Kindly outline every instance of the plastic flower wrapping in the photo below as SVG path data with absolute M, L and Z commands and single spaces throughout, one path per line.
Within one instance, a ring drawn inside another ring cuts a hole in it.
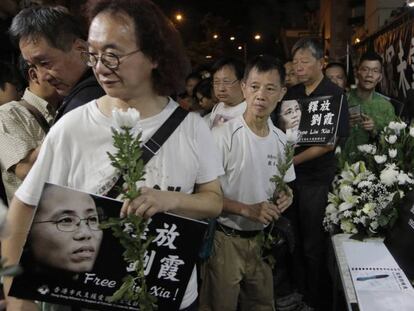
M 349 233 L 361 238 L 368 236 L 380 235 L 393 226 L 398 216 L 398 207 L 406 193 L 412 190 L 414 183 L 413 171 L 414 163 L 413 151 L 414 145 L 414 127 L 409 127 L 403 122 L 392 121 L 381 131 L 376 144 L 367 144 L 358 146 L 358 161 L 352 164 L 345 163 L 333 182 L 333 190 L 328 196 L 328 205 L 325 212 L 324 226 L 327 231 Z

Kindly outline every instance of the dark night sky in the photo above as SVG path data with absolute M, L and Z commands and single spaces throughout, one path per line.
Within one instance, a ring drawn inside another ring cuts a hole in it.
M 269 53 L 282 58 L 286 57 L 280 38 L 280 28 L 306 28 L 306 12 L 315 12 L 319 5 L 319 0 L 153 0 L 176 25 L 182 36 L 190 57 L 196 62 L 202 62 L 207 54 L 216 58 L 225 54 L 246 58 L 245 49 L 237 50 L 238 46 L 247 47 L 248 56 L 265 53 Z M 75 14 L 81 13 L 79 8 L 85 0 L 73 0 L 68 2 Z M 3 46 L 0 50 L 1 58 L 8 58 L 11 52 Z M 174 21 L 174 15 L 179 12 L 185 17 L 181 23 Z M 2 26 L 2 36 L 8 27 L 7 25 L 10 20 L 6 20 Z M 261 33 L 261 41 L 252 39 L 256 33 Z M 219 33 L 220 39 L 212 40 L 213 33 Z M 230 36 L 235 36 L 237 40 L 229 41 Z
M 219 33 L 223 52 L 243 56 L 243 52 L 237 50 L 237 46 L 247 44 L 249 55 L 261 53 L 272 53 L 284 58 L 279 38 L 281 28 L 306 28 L 306 22 L 305 13 L 318 10 L 319 0 L 210 0 L 206 1 L 188 0 L 173 1 L 169 0 L 154 0 L 174 22 L 175 13 L 180 12 L 184 17 L 181 23 L 175 22 L 177 28 L 181 33 L 186 45 L 190 46 L 211 40 L 212 33 Z M 203 21 L 207 13 L 211 15 L 211 22 L 206 25 Z M 259 41 L 255 41 L 253 37 L 255 33 L 260 33 L 263 38 Z M 232 34 L 236 37 L 236 41 L 230 42 L 229 38 Z M 208 52 L 210 45 L 203 48 Z

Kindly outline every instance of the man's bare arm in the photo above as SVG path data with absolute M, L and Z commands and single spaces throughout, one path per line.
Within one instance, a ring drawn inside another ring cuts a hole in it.
M 27 175 L 32 167 L 37 158 L 40 149 L 40 145 L 36 148 L 31 150 L 25 158 L 23 159 L 13 167 L 12 166 L 12 171 L 13 169 L 15 174 L 20 180 L 24 180 L 24 179 Z
M 10 206 L 7 218 L 7 230 L 6 237 L 1 240 L 1 248 L 2 256 L 6 261 L 5 265 L 14 265 L 18 263 L 29 231 L 31 222 L 34 214 L 35 208 L 22 202 L 14 196 Z M 11 286 L 12 278 L 6 276 L 3 281 L 4 285 L 4 292 L 6 296 L 7 304 L 7 310 L 17 310 L 22 311 L 37 310 L 36 306 L 32 301 L 21 300 L 7 296 Z

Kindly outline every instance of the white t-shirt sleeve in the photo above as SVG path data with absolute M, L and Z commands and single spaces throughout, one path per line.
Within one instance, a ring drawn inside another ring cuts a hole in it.
M 212 129 L 212 132 L 215 144 L 218 151 L 219 160 L 224 169 L 225 170 L 226 170 L 228 159 L 229 150 L 226 138 L 225 131 L 225 126 L 224 125 L 220 126 L 219 126 Z
M 210 182 L 216 179 L 225 173 L 222 166 L 217 148 L 214 142 L 212 134 L 207 124 L 198 117 L 200 120 L 196 122 L 195 127 L 196 133 L 195 138 L 195 142 L 199 159 L 199 172 L 196 178 L 196 183 L 199 184 Z

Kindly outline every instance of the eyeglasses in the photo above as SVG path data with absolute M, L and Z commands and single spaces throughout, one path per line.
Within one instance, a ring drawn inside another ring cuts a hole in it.
M 89 216 L 89 217 L 83 219 L 75 215 L 72 215 L 68 216 L 64 216 L 57 220 L 53 220 L 45 221 L 34 222 L 34 224 L 45 223 L 54 223 L 59 231 L 67 232 L 71 232 L 76 231 L 79 227 L 82 221 L 85 221 L 89 228 L 94 231 L 98 231 L 102 229 L 99 228 L 99 219 L 98 215 Z
M 213 85 L 214 87 L 218 87 L 218 86 L 222 85 L 227 88 L 232 86 L 238 81 L 240 80 L 236 79 L 233 81 L 213 81 Z
M 99 56 L 95 54 L 90 52 L 84 51 L 81 52 L 81 56 L 86 65 L 90 67 L 94 67 L 98 64 L 99 59 L 103 65 L 110 69 L 115 70 L 119 68 L 122 59 L 133 54 L 142 51 L 139 49 L 126 54 L 125 54 L 121 56 L 113 53 L 103 53 Z

